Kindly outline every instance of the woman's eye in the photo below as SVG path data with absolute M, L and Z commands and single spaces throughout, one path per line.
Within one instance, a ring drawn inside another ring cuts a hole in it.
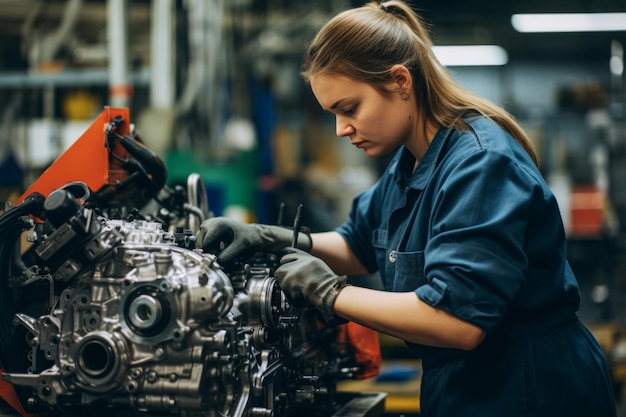
M 354 113 L 355 109 L 356 108 L 353 107 L 343 110 L 344 115 L 352 115 Z

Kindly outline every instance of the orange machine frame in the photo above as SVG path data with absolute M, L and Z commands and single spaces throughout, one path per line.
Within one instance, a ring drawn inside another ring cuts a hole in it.
M 116 132 L 122 136 L 130 134 L 130 113 L 128 108 L 122 108 L 105 106 L 103 111 L 79 138 L 43 172 L 41 176 L 23 193 L 15 204 L 22 202 L 31 192 L 38 192 L 46 197 L 54 190 L 68 183 L 76 181 L 84 182 L 92 191 L 97 192 L 104 186 L 117 184 L 128 176 L 128 172 L 121 168 L 119 161 L 111 157 L 106 146 L 106 137 L 105 132 L 109 124 L 119 116 L 124 121 Z M 129 153 L 121 146 L 117 146 L 113 149 L 116 155 L 125 158 Z

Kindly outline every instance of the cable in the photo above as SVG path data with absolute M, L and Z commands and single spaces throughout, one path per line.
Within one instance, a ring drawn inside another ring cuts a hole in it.
M 19 352 L 16 336 L 16 330 L 13 324 L 13 318 L 17 310 L 15 306 L 18 302 L 16 289 L 10 286 L 9 281 L 13 264 L 16 256 L 19 256 L 19 239 L 22 232 L 33 225 L 30 221 L 22 218 L 29 215 L 41 216 L 45 199 L 40 193 L 34 192 L 25 198 L 21 203 L 11 207 L 0 216 L 0 341 L 0 362 L 8 372 L 12 370 L 24 371 L 26 366 L 26 360 L 23 352 Z

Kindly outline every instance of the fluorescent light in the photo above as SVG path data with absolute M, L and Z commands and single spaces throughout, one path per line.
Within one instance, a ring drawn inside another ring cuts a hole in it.
M 512 26 L 519 32 L 529 33 L 534 32 L 583 32 L 606 31 L 626 31 L 626 13 L 555 13 L 551 14 L 547 14 L 516 14 L 512 15 L 511 20 Z
M 502 47 L 495 45 L 467 45 L 465 46 L 437 46 L 433 47 L 433 51 L 441 63 L 446 66 L 498 66 L 505 65 L 508 61 L 508 57 L 507 53 Z
M 618 76 L 622 76 L 624 72 L 624 63 L 621 57 L 616 56 L 612 56 L 610 59 L 609 64 L 610 71 L 612 75 Z

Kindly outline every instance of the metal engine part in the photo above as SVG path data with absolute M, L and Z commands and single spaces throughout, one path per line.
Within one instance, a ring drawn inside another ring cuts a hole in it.
M 336 380 L 349 378 L 355 371 L 350 362 L 333 343 L 337 329 L 321 325 L 313 311 L 296 309 L 289 304 L 273 276 L 277 256 L 259 253 L 227 270 L 218 264 L 214 256 L 196 248 L 189 233 L 171 233 L 155 221 L 110 219 L 96 209 L 79 205 L 66 189 L 51 194 L 45 201 L 46 216 L 53 224 L 32 238 L 33 244 L 22 257 L 21 273 L 10 276 L 10 284 L 26 293 L 45 288 L 47 301 L 32 309 L 22 304 L 14 316 L 14 325 L 26 335 L 16 343 L 15 350 L 26 357 L 27 369 L 21 370 L 8 366 L 3 378 L 27 393 L 24 401 L 30 410 L 50 415 L 113 415 L 113 411 L 150 412 L 154 415 L 172 415 L 206 417 L 277 417 L 289 414 L 304 407 L 332 408 Z

